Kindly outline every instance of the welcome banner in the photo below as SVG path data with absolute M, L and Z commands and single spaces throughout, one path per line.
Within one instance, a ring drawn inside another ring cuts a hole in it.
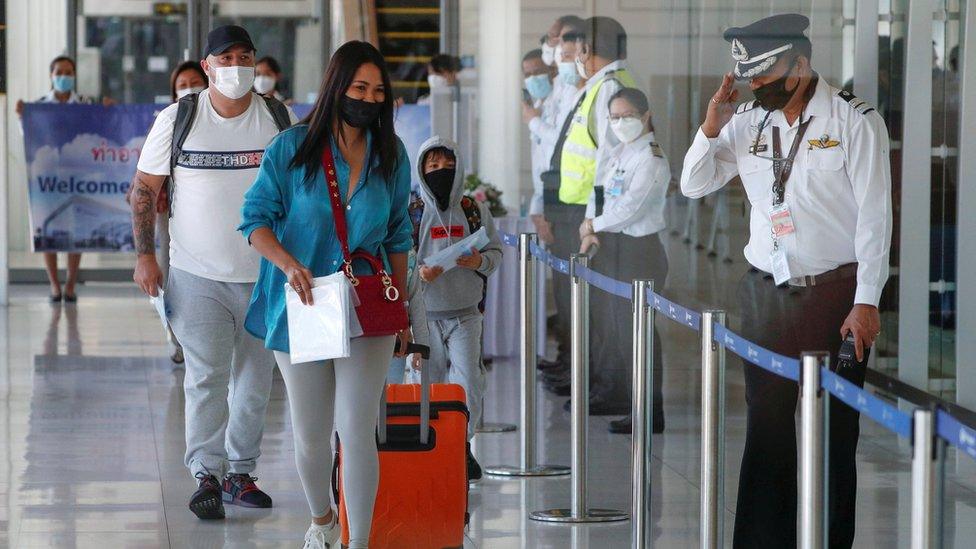
M 155 105 L 121 105 L 109 107 L 94 105 L 32 103 L 25 105 L 22 119 L 29 186 L 30 217 L 33 250 L 37 252 L 76 252 L 89 251 L 106 252 L 133 251 L 133 243 L 130 210 L 125 198 L 135 171 L 145 138 L 156 114 L 162 107 Z
M 37 252 L 131 252 L 133 247 L 130 207 L 125 198 L 135 171 L 144 141 L 156 115 L 165 105 L 122 105 L 110 106 L 67 104 L 28 103 L 22 117 L 29 184 L 30 219 L 33 250 Z M 423 105 L 405 105 L 398 108 L 395 126 L 411 158 L 411 174 L 416 179 L 416 155 L 420 146 L 430 135 L 430 109 Z M 310 110 L 311 106 L 296 105 L 292 108 L 300 118 Z

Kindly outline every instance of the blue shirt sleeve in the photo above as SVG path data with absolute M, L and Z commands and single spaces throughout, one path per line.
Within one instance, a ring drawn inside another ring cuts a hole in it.
M 255 180 L 251 187 L 245 194 L 242 209 L 242 221 L 238 229 L 248 241 L 254 230 L 263 227 L 274 229 L 276 222 L 286 213 L 285 198 L 289 188 L 287 173 L 287 164 L 290 160 L 290 155 L 283 154 L 287 148 L 283 133 L 268 146 L 263 157 Z
M 391 208 L 388 227 L 387 236 L 383 244 L 387 253 L 406 253 L 413 247 L 412 226 L 408 211 L 411 187 L 411 165 L 403 143 L 398 141 L 398 163 L 393 175 L 391 198 Z

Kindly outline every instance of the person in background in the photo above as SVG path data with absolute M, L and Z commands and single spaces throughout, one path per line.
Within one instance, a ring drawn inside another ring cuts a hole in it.
M 581 30 L 563 34 L 563 51 L 575 51 L 574 65 L 580 77 L 586 81 L 578 94 L 571 115 L 563 122 L 564 129 L 556 145 L 550 170 L 559 177 L 547 177 L 544 191 L 553 198 L 546 205 L 546 216 L 552 223 L 557 245 L 552 248 L 556 255 L 567 258 L 580 250 L 579 228 L 585 217 L 587 204 L 596 182 L 602 180 L 601 157 L 619 143 L 610 127 L 608 105 L 611 97 L 622 88 L 637 86 L 626 65 L 627 36 L 623 26 L 614 18 L 599 16 L 584 20 Z M 590 414 L 595 415 L 624 415 L 631 409 L 630 402 L 608 396 L 611 392 L 598 384 L 604 358 L 591 352 L 591 377 L 595 382 L 590 385 Z M 565 366 L 543 377 L 553 387 L 568 391 L 570 380 L 569 368 Z M 557 300 L 562 300 L 564 310 L 569 310 L 570 290 L 566 277 L 555 277 L 561 281 L 559 286 L 554 286 Z M 600 348 L 599 333 L 593 333 L 592 349 Z M 567 43 L 573 43 L 574 47 L 567 48 Z
M 417 248 L 420 261 L 483 228 L 488 236 L 489 244 L 457 259 L 457 267 L 445 272 L 442 267 L 422 265 L 418 271 L 425 284 L 424 293 L 430 337 L 431 357 L 425 367 L 430 368 L 430 380 L 434 383 L 458 383 L 464 388 L 469 412 L 467 466 L 469 480 L 479 480 L 483 472 L 470 450 L 470 442 L 482 417 L 486 378 L 482 357 L 483 341 L 483 314 L 480 308 L 488 277 L 497 269 L 502 257 L 501 244 L 490 212 L 487 207 L 464 195 L 464 174 L 458 147 L 453 141 L 435 135 L 422 144 L 418 155 L 421 197 L 423 211 L 416 233 L 418 237 Z
M 98 102 L 95 98 L 80 95 L 76 92 L 77 70 L 75 62 L 70 56 L 59 56 L 50 61 L 49 70 L 51 82 L 51 90 L 36 101 L 40 103 L 83 104 L 94 104 Z M 46 271 L 50 287 L 50 302 L 55 303 L 73 303 L 77 302 L 76 286 L 80 269 L 81 253 L 67 253 L 67 277 L 63 290 L 59 278 L 57 252 L 43 252 Z M 18 116 L 22 116 L 24 105 L 23 101 L 19 100 L 16 105 L 15 110 Z M 107 106 L 115 104 L 111 98 L 103 97 L 100 103 Z
M 455 56 L 441 53 L 432 57 L 427 66 L 427 81 L 429 89 L 429 93 L 420 97 L 416 103 L 422 105 L 430 103 L 430 94 L 435 92 L 435 90 L 458 86 L 458 74 L 461 69 L 461 64 L 460 59 Z
M 351 41 L 337 49 L 322 80 L 317 102 L 302 123 L 288 130 L 270 145 L 253 186 L 246 193 L 239 231 L 264 258 L 245 322 L 246 329 L 273 350 L 287 389 L 294 438 L 296 462 L 313 521 L 305 535 L 305 549 L 336 549 L 340 530 L 337 514 L 332 508 L 332 434 L 334 426 L 343 448 L 342 485 L 348 520 L 349 549 L 367 547 L 379 477 L 379 466 L 375 434 L 378 406 L 397 337 L 403 354 L 412 338 L 408 328 L 393 336 L 353 338 L 349 358 L 297 364 L 291 362 L 284 284 L 290 284 L 306 304 L 311 304 L 312 278 L 337 273 L 344 263 L 323 164 L 323 154 L 327 146 L 333 155 L 338 198 L 346 205 L 349 249 L 389 258 L 387 268 L 401 297 L 407 295 L 407 255 L 413 245 L 408 207 L 410 188 L 410 161 L 403 145 L 393 132 L 394 104 L 389 74 L 380 51 L 367 42 Z M 359 263 L 353 266 L 357 274 L 364 274 Z
M 177 66 L 171 74 L 170 82 L 171 100 L 175 103 L 181 98 L 189 94 L 202 92 L 208 85 L 208 77 L 197 61 L 186 61 Z M 165 288 L 165 280 L 168 276 L 170 260 L 170 234 L 169 229 L 170 209 L 168 189 L 165 184 L 160 190 L 156 204 L 156 228 L 159 245 L 156 254 L 158 263 L 162 272 Z M 171 359 L 175 364 L 181 364 L 185 361 L 183 349 L 175 335 L 171 325 L 167 330 L 167 336 L 170 344 L 173 348 Z
M 532 144 L 533 194 L 529 209 L 530 217 L 542 242 L 564 254 L 574 251 L 568 244 L 554 241 L 551 219 L 545 215 L 546 204 L 559 205 L 555 190 L 559 183 L 559 172 L 552 170 L 553 155 L 560 138 L 568 132 L 567 119 L 576 105 L 580 88 L 585 83 L 575 68 L 576 42 L 563 40 L 563 36 L 574 36 L 583 30 L 583 19 L 572 15 L 564 15 L 555 21 L 544 39 L 546 44 L 555 43 L 551 63 L 545 63 L 556 70 L 552 80 L 552 90 L 541 104 L 530 105 L 522 103 L 523 121 L 528 124 Z M 546 387 L 559 395 L 567 396 L 569 392 L 568 370 L 570 359 L 569 317 L 568 300 L 557 299 L 554 332 L 558 348 L 556 361 L 540 359 L 537 365 L 547 373 L 542 377 Z M 568 291 L 568 281 L 558 280 L 553 283 L 554 295 L 562 295 Z M 550 181 L 550 193 L 546 193 L 546 179 Z M 548 56 L 544 55 L 542 61 L 546 62 Z M 527 69 L 523 62 L 523 72 Z
M 291 100 L 286 98 L 281 92 L 281 86 L 284 76 L 280 63 L 273 57 L 269 56 L 265 56 L 257 61 L 255 68 L 254 90 L 261 95 L 270 96 L 286 104 L 291 104 Z
M 702 198 L 740 177 L 750 205 L 750 237 L 743 254 L 752 267 L 741 279 L 738 289 L 743 337 L 777 354 L 796 358 L 804 351 L 828 351 L 830 365 L 838 364 L 838 350 L 848 336 L 854 339 L 856 359 L 836 372 L 852 384 L 864 386 L 868 351 L 881 331 L 878 303 L 888 277 L 892 221 L 890 145 L 885 122 L 874 107 L 850 93 L 833 87 L 811 67 L 812 43 L 804 33 L 810 20 L 801 14 L 780 14 L 723 32 L 736 64 L 709 100 L 706 115 L 683 161 L 681 191 L 690 198 Z M 797 383 L 744 360 L 747 423 L 736 507 L 733 548 L 797 546 L 797 453 L 795 415 L 799 389 Z M 856 457 L 859 434 L 859 411 L 830 396 L 827 496 L 827 544 L 832 548 L 849 548 L 854 544 L 857 488 Z M 756 99 L 734 106 L 740 93 L 733 86 L 734 80 L 747 81 Z
M 585 220 L 580 228 L 582 254 L 595 244 L 599 249 L 592 262 L 592 268 L 614 279 L 628 282 L 637 279 L 652 279 L 658 292 L 664 287 L 668 271 L 668 260 L 659 233 L 666 228 L 665 214 L 666 194 L 671 178 L 668 160 L 655 138 L 648 100 L 645 94 L 636 88 L 623 88 L 612 96 L 608 105 L 610 126 L 619 143 L 606 154 L 606 168 L 589 199 Z M 632 352 L 631 303 L 604 292 L 594 292 L 592 296 L 593 328 L 600 333 L 601 347 L 595 350 L 605 365 L 594 384 L 606 391 L 608 398 L 630 401 L 632 387 L 631 362 Z M 664 432 L 662 377 L 663 355 L 660 335 L 656 326 L 653 338 L 654 366 L 653 375 L 654 403 L 652 432 Z M 631 416 L 610 423 L 610 432 L 631 433 Z
M 461 69 L 461 64 L 459 59 L 455 56 L 443 53 L 433 56 L 428 63 L 428 73 L 427 80 L 431 89 L 457 85 L 458 80 L 458 74 Z
M 294 114 L 278 102 L 251 92 L 256 50 L 246 29 L 228 24 L 209 32 L 202 66 L 212 85 L 194 97 L 196 106 L 176 163 L 172 164 L 173 140 L 182 102 L 167 107 L 157 117 L 142 149 L 130 196 L 137 261 L 133 279 L 147 295 L 156 296 L 164 280 L 155 255 L 156 198 L 168 178 L 172 177 L 171 264 L 164 294 L 171 325 L 185 351 L 186 373 L 184 377 L 186 464 L 198 487 L 189 500 L 188 507 L 199 519 L 224 519 L 224 502 L 251 508 L 272 508 L 272 498 L 256 486 L 252 473 L 257 467 L 274 368 L 273 357 L 260 341 L 245 330 L 245 320 L 261 258 L 235 233 L 245 192 L 254 180 L 267 146 L 283 127 L 295 120 Z
M 523 84 L 529 100 L 522 103 L 523 120 L 529 125 L 533 188 L 533 193 L 528 211 L 541 241 L 550 246 L 554 240 L 549 223 L 545 221 L 542 174 L 548 167 L 555 141 L 552 133 L 537 133 L 531 131 L 533 120 L 539 119 L 537 127 L 543 125 L 542 116 L 546 115 L 550 122 L 555 122 L 556 110 L 559 95 L 556 91 L 568 89 L 565 84 L 553 82 L 556 69 L 554 63 L 549 65 L 544 62 L 542 49 L 536 49 L 526 53 L 522 59 Z
M 418 273 L 416 252 L 412 248 L 408 253 L 408 282 L 407 287 L 408 293 L 407 297 L 409 305 L 408 315 L 410 319 L 413 340 L 417 345 L 429 346 L 429 331 L 427 323 L 426 309 L 424 304 L 423 287 Z M 404 383 L 407 362 L 409 361 L 414 371 L 420 370 L 422 357 L 416 354 L 408 357 L 394 356 L 391 360 L 387 380 L 387 384 L 399 384 Z

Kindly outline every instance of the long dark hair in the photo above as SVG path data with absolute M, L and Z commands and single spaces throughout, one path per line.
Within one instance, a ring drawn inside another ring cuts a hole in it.
M 200 75 L 206 84 L 208 81 L 208 77 L 205 71 L 203 70 L 198 61 L 185 61 L 176 67 L 171 74 L 170 81 L 171 97 L 174 102 L 177 100 L 176 82 L 180 75 L 187 70 L 195 72 Z
M 380 115 L 368 129 L 372 132 L 372 151 L 368 163 L 378 158 L 383 175 L 389 180 L 395 171 L 398 157 L 397 139 L 394 130 L 394 102 L 390 77 L 382 54 L 370 43 L 359 41 L 350 41 L 340 47 L 333 55 L 323 79 L 313 109 L 300 123 L 309 125 L 307 134 L 289 164 L 289 168 L 304 168 L 306 181 L 310 185 L 321 166 L 322 153 L 330 141 L 339 110 L 339 102 L 351 85 L 356 72 L 363 64 L 373 64 L 379 68 L 385 92 Z

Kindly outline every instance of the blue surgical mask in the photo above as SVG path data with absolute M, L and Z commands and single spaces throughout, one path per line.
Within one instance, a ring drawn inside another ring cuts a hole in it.
M 526 89 L 533 99 L 540 100 L 548 96 L 552 89 L 552 85 L 548 75 L 544 74 L 540 74 L 526 77 L 524 83 Z
M 57 75 L 52 77 L 52 86 L 55 91 L 62 93 L 70 92 L 74 89 L 75 81 L 75 77 L 73 76 Z
M 579 75 L 574 61 L 560 61 L 558 64 L 558 76 L 566 85 L 576 86 L 580 79 L 580 75 Z

